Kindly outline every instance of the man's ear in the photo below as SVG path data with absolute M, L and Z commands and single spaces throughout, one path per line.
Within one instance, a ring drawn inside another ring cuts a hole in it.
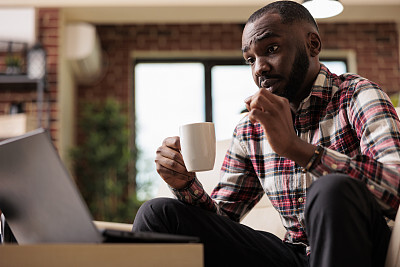
M 309 34 L 308 32 L 308 48 L 311 56 L 314 57 L 318 56 L 321 50 L 322 46 L 322 43 L 319 34 L 318 34 L 314 32 L 310 32 Z

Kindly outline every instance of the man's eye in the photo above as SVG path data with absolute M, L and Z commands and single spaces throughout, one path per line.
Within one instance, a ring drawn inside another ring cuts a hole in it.
M 251 65 L 255 64 L 254 63 L 254 59 L 252 58 L 248 58 L 245 60 L 246 64 Z
M 269 54 L 273 53 L 278 49 L 278 45 L 271 45 L 273 46 L 268 47 L 267 52 Z

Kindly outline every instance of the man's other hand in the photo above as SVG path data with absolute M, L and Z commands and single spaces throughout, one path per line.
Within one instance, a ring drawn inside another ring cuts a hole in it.
M 262 87 L 258 92 L 244 101 L 249 112 L 249 118 L 252 123 L 259 122 L 263 128 L 267 139 L 272 149 L 279 155 L 294 160 L 301 166 L 305 167 L 314 152 L 316 147 L 300 139 L 297 135 L 294 129 L 291 108 L 289 102 L 286 98 L 275 95 L 266 89 Z
M 293 147 L 292 143 L 298 138 L 294 130 L 292 116 L 289 101 L 285 98 L 275 95 L 264 88 L 262 88 L 255 94 L 244 101 L 249 112 L 249 118 L 252 123 L 258 122 L 262 125 L 269 143 L 274 151 L 281 156 L 287 156 L 288 153 Z

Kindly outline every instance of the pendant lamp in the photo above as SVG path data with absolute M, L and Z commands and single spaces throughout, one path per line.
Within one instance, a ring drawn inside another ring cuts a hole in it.
M 335 16 L 339 14 L 343 11 L 343 6 L 340 2 L 339 0 L 304 0 L 303 5 L 305 7 L 306 7 L 314 18 L 326 18 Z

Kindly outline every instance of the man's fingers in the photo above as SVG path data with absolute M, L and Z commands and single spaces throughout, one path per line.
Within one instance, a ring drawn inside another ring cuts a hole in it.
M 162 178 L 169 184 L 174 187 L 175 187 L 176 184 L 182 184 L 187 182 L 193 179 L 194 177 L 194 173 L 191 173 L 187 172 L 186 168 L 178 163 L 169 159 L 165 158 L 156 158 L 156 167 L 157 171 Z M 179 180 L 181 181 L 183 182 L 179 182 Z
M 165 146 L 161 146 L 163 147 L 159 147 L 156 152 L 156 159 L 159 158 L 159 159 L 164 158 L 166 158 L 178 163 L 182 166 L 184 166 L 185 165 L 183 159 L 182 154 L 178 151 L 173 148 L 172 148 Z
M 158 148 L 156 152 L 156 156 L 155 160 L 157 171 L 164 181 L 174 188 L 179 189 L 186 187 L 189 182 L 195 177 L 195 174 L 191 172 L 188 172 L 185 166 L 182 155 L 180 152 L 180 141 L 179 137 L 171 137 L 164 140 L 162 146 Z
M 157 165 L 160 165 L 168 169 L 176 171 L 176 172 L 184 174 L 187 173 L 186 167 L 184 166 L 183 161 L 184 160 L 176 160 L 174 157 L 170 158 L 166 157 L 161 154 L 157 154 L 155 161 Z
M 255 123 L 258 122 L 262 124 L 266 116 L 268 116 L 268 114 L 264 111 L 262 111 L 258 109 L 253 109 L 249 112 L 248 116 L 251 123 Z
M 250 105 L 253 95 L 248 97 L 244 100 L 245 105 L 247 110 L 250 111 Z
M 272 105 L 275 101 L 275 96 L 265 88 L 262 88 L 253 95 L 245 99 L 245 104 L 248 111 L 252 111 L 253 109 L 257 109 L 263 112 L 267 110 L 268 107 Z
M 166 146 L 174 150 L 179 151 L 180 151 L 181 148 L 180 143 L 180 138 L 177 136 L 173 137 L 169 137 L 163 140 L 163 146 Z

